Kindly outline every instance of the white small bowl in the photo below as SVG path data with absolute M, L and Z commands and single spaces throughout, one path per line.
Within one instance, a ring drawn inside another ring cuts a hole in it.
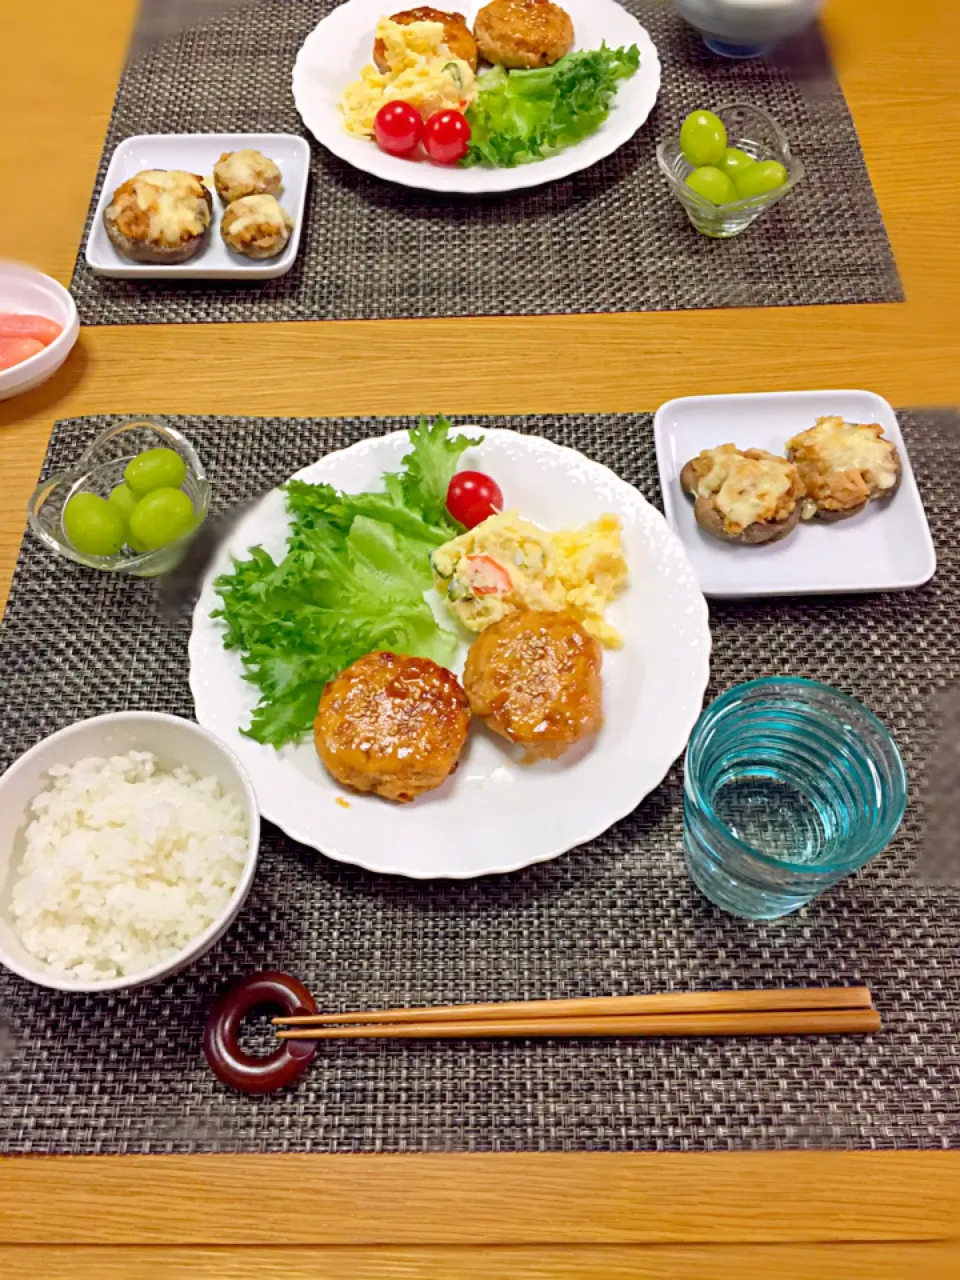
M 75 303 L 69 292 L 54 279 L 29 266 L 10 262 L 0 262 L 0 311 L 43 316 L 62 325 L 62 332 L 52 343 L 26 361 L 0 372 L 0 401 L 33 389 L 48 379 L 61 367 L 78 338 L 79 324 Z
M 683 18 L 701 34 L 708 47 L 717 54 L 735 59 L 761 56 L 770 51 L 773 46 L 811 23 L 823 5 L 824 0 L 675 0 L 676 8 Z
M 125 712 L 99 716 L 75 723 L 36 744 L 0 777 L 0 963 L 35 984 L 64 992 L 107 992 L 144 986 L 178 972 L 205 954 L 223 935 L 239 913 L 251 887 L 257 864 L 260 832 L 259 813 L 250 779 L 234 753 L 212 734 L 191 721 L 164 714 L 149 712 Z M 135 750 L 152 752 L 166 769 L 185 764 L 201 776 L 215 775 L 224 789 L 238 800 L 247 820 L 249 836 L 246 860 L 241 878 L 228 905 L 206 930 L 170 959 L 139 974 L 97 981 L 72 980 L 60 975 L 26 951 L 14 933 L 9 917 L 14 869 L 23 853 L 23 834 L 30 817 L 27 806 L 47 785 L 46 775 L 53 764 L 72 764 L 88 757 L 120 755 Z

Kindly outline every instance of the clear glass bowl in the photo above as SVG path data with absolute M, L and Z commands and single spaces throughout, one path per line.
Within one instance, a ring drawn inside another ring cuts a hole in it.
M 103 432 L 69 470 L 53 475 L 39 484 L 31 496 L 28 506 L 28 522 L 31 530 L 50 551 L 90 568 L 142 577 L 155 577 L 177 566 L 190 542 L 205 520 L 209 508 L 210 488 L 203 465 L 192 446 L 180 432 L 158 420 L 131 419 Z M 182 487 L 193 503 L 196 519 L 194 527 L 178 540 L 164 547 L 142 554 L 126 550 L 112 556 L 95 556 L 82 554 L 69 543 L 63 528 L 63 509 L 76 492 L 93 492 L 105 498 L 124 478 L 124 469 L 130 460 L 145 450 L 159 447 L 174 449 L 186 463 L 186 477 Z
M 887 848 L 904 816 L 907 798 L 907 779 L 902 759 L 886 727 L 869 711 L 850 697 L 819 682 L 791 677 L 770 677 L 742 684 L 724 693 L 704 712 L 693 731 L 686 753 L 684 791 L 684 844 L 688 870 L 701 891 L 717 905 L 738 916 L 756 919 L 776 918 L 798 909 Z
M 738 235 L 760 216 L 792 191 L 806 174 L 802 163 L 792 154 L 785 134 L 773 117 L 761 109 L 747 104 L 735 103 L 716 108 L 715 112 L 723 122 L 727 132 L 729 146 L 739 148 L 755 159 L 780 161 L 787 171 L 787 180 L 781 188 L 769 193 L 720 206 L 713 205 L 686 185 L 686 179 L 694 168 L 683 156 L 678 135 L 660 143 L 657 149 L 657 159 L 675 197 L 684 207 L 692 224 L 702 233 L 713 238 L 728 238 Z

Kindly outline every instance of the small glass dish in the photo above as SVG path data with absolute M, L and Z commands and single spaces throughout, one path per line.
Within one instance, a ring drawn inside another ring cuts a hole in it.
M 888 847 L 904 815 L 907 798 L 907 777 L 898 749 L 885 726 L 856 700 L 817 681 L 791 677 L 768 677 L 731 688 L 706 709 L 694 729 L 686 751 L 684 791 L 684 845 L 688 869 L 694 882 L 713 903 L 740 917 L 769 920 L 796 911 Z
M 131 419 L 103 432 L 69 470 L 54 475 L 38 484 L 28 503 L 29 528 L 50 551 L 90 568 L 142 577 L 155 577 L 175 567 L 206 518 L 210 499 L 210 486 L 203 466 L 193 447 L 180 432 L 158 420 Z M 186 463 L 186 476 L 182 487 L 194 506 L 195 522 L 191 530 L 175 541 L 161 548 L 141 554 L 125 549 L 113 556 L 87 555 L 76 550 L 67 539 L 63 526 L 63 511 L 70 498 L 77 492 L 92 492 L 104 498 L 124 480 L 124 469 L 129 461 L 143 451 L 160 447 L 173 449 Z
M 713 238 L 728 238 L 738 235 L 760 216 L 790 193 L 805 176 L 804 164 L 792 154 L 785 134 L 773 117 L 761 109 L 747 104 L 735 103 L 715 108 L 727 131 L 728 146 L 739 148 L 757 160 L 778 160 L 787 171 L 787 179 L 783 186 L 772 192 L 719 206 L 713 204 L 686 185 L 686 179 L 695 167 L 686 160 L 680 148 L 679 134 L 660 143 L 657 148 L 657 160 L 668 181 L 674 197 L 683 205 L 691 222 L 697 230 Z

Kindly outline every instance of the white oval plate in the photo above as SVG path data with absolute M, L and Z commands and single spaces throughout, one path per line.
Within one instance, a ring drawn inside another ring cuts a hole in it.
M 242 679 L 239 656 L 223 651 L 221 624 L 208 616 L 218 603 L 212 579 L 258 542 L 277 559 L 284 553 L 288 520 L 281 492 L 271 492 L 237 526 L 210 569 L 195 612 L 189 650 L 191 686 L 198 722 L 234 749 L 252 779 L 262 814 L 294 839 L 339 860 L 374 871 L 418 878 L 465 878 L 511 871 L 558 855 L 593 838 L 633 810 L 660 781 L 683 748 L 700 711 L 709 668 L 710 636 L 706 604 L 683 546 L 654 507 L 609 469 L 548 440 L 480 426 L 457 429 L 484 436 L 482 446 L 464 452 L 460 466 L 489 472 L 502 486 L 508 506 L 549 530 L 588 521 L 609 510 L 619 516 L 632 581 L 608 615 L 625 636 L 625 648 L 604 654 L 604 728 L 589 748 L 574 748 L 558 761 L 527 767 L 515 762 L 507 745 L 474 723 L 458 770 L 442 787 L 405 806 L 344 792 L 324 770 L 310 741 L 277 751 L 240 734 L 256 703 L 256 690 Z M 406 431 L 363 441 L 299 471 L 297 479 L 329 483 L 350 493 L 377 489 L 382 472 L 397 470 L 410 445 Z M 438 595 L 428 593 L 438 616 L 452 626 Z M 455 667 L 460 672 L 468 645 L 462 644 Z
M 401 185 L 434 191 L 483 194 L 527 188 L 563 178 L 596 164 L 627 142 L 647 119 L 658 97 L 661 73 L 657 51 L 647 31 L 614 0 L 562 0 L 575 25 L 575 50 L 599 48 L 604 40 L 612 48 L 637 44 L 641 55 L 640 70 L 630 79 L 621 83 L 607 120 L 595 133 L 578 144 L 544 160 L 512 168 L 442 166 L 388 156 L 371 140 L 354 137 L 344 130 L 338 105 L 347 86 L 371 60 L 375 28 L 380 18 L 395 11 L 387 0 L 347 0 L 312 30 L 300 50 L 294 66 L 292 90 L 298 112 L 313 135 L 334 154 L 356 168 Z M 456 6 L 471 24 L 485 0 L 471 0 Z

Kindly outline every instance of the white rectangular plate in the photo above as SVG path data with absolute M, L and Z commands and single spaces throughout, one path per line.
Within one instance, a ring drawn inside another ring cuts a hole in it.
M 654 437 L 666 520 L 680 537 L 695 568 L 704 594 L 715 597 L 744 597 L 900 590 L 923 585 L 936 571 L 936 557 L 927 519 L 894 411 L 885 399 L 869 391 L 841 390 L 706 396 L 675 399 L 663 405 L 654 418 Z M 683 465 L 702 450 L 727 443 L 784 454 L 787 439 L 831 414 L 855 423 L 879 423 L 900 452 L 904 475 L 898 493 L 888 502 L 872 503 L 859 515 L 838 523 L 804 522 L 783 541 L 753 547 L 724 543 L 703 532 L 695 522 L 692 502 L 681 490 L 679 478 Z
M 133 136 L 120 143 L 112 155 L 86 247 L 86 262 L 94 272 L 105 276 L 138 279 L 265 279 L 279 277 L 290 270 L 299 249 L 309 171 L 309 145 L 301 136 L 286 134 L 211 133 L 207 134 L 158 134 Z M 121 256 L 110 242 L 103 221 L 103 213 L 117 187 L 143 169 L 178 169 L 201 175 L 207 182 L 213 195 L 213 216 L 206 244 L 186 263 L 170 266 L 135 263 Z M 279 200 L 294 220 L 294 230 L 284 251 L 273 259 L 251 260 L 228 250 L 220 235 L 220 220 L 224 207 L 213 188 L 213 168 L 222 153 L 245 148 L 258 149 L 280 167 L 284 184 Z

